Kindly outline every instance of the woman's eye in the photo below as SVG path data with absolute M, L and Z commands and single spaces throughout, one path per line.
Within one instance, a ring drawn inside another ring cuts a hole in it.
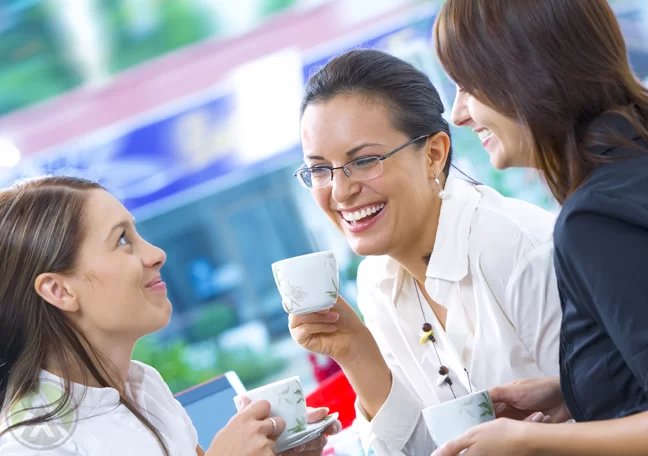
M 313 176 L 321 176 L 330 174 L 330 172 L 329 168 L 319 167 L 315 167 L 310 169 L 311 173 Z
M 118 241 L 118 245 L 122 246 L 125 245 L 130 245 L 131 243 L 128 238 L 126 234 L 126 231 L 124 231 L 120 236 Z
M 380 159 L 376 157 L 362 157 L 364 158 L 359 158 L 354 161 L 353 163 L 356 169 L 367 169 L 372 168 L 380 163 Z

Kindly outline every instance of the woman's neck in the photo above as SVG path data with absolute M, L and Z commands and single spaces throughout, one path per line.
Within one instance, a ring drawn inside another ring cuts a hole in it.
M 81 343 L 94 367 L 104 381 L 108 382 L 108 387 L 114 388 L 123 394 L 128 376 L 134 344 L 120 345 L 97 344 L 91 341 L 92 349 L 87 342 L 82 340 Z M 66 365 L 67 369 L 62 366 L 54 359 L 50 359 L 45 369 L 49 372 L 62 378 L 67 377 L 72 382 L 87 386 L 100 388 L 105 386 L 93 373 L 92 369 L 87 366 L 74 352 L 64 358 L 75 360 L 70 364 Z
M 440 200 L 428 213 L 428 218 L 422 222 L 422 228 L 419 233 L 412 236 L 413 241 L 408 243 L 402 250 L 388 255 L 395 260 L 410 274 L 420 283 L 425 283 L 427 267 L 427 261 L 434 248 L 438 228 L 441 205 Z

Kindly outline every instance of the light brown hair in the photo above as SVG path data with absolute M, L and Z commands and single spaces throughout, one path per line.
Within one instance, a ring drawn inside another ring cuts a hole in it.
M 35 279 L 42 273 L 72 274 L 77 267 L 77 258 L 85 236 L 84 211 L 90 191 L 103 189 L 98 183 L 71 177 L 46 177 L 23 182 L 0 191 L 0 335 L 0 410 L 5 410 L 30 393 L 38 390 L 41 370 L 51 361 L 60 369 L 65 386 L 63 397 L 53 405 L 48 413 L 18 423 L 4 430 L 0 435 L 22 426 L 40 424 L 55 419 L 76 406 L 72 401 L 71 370 L 79 368 L 86 379 L 89 374 L 101 387 L 115 387 L 104 374 L 110 367 L 110 362 L 92 346 L 84 335 L 59 309 L 45 301 L 35 290 Z M 122 394 L 120 400 L 155 436 L 165 455 L 169 455 L 166 443 L 159 432 L 139 410 L 133 402 Z
M 587 150 L 593 145 L 617 146 L 634 146 L 628 139 L 613 131 L 601 132 L 590 129 L 591 123 L 605 113 L 617 113 L 626 118 L 641 136 L 648 139 L 648 89 L 638 81 L 631 68 L 621 30 L 612 9 L 606 0 L 447 0 L 440 10 L 433 32 L 437 54 L 448 75 L 464 90 L 503 115 L 516 121 L 528 132 L 529 146 L 532 150 L 532 165 L 542 171 L 553 194 L 561 203 L 606 159 Z

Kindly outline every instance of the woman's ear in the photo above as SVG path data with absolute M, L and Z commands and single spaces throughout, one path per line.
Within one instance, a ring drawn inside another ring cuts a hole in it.
M 76 312 L 79 308 L 78 301 L 76 296 L 72 289 L 70 281 L 61 274 L 49 273 L 43 273 L 37 277 L 34 284 L 35 290 L 45 301 L 65 312 Z
M 427 139 L 425 147 L 427 161 L 428 179 L 434 180 L 437 176 L 442 179 L 444 170 L 450 149 L 450 137 L 444 132 L 440 132 Z

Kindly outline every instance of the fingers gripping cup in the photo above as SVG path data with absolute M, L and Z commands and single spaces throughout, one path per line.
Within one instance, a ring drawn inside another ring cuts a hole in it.
M 251 402 L 262 400 L 268 401 L 271 406 L 271 410 L 270 415 L 281 417 L 286 423 L 286 428 L 277 441 L 278 446 L 295 435 L 307 429 L 307 412 L 305 399 L 299 377 L 292 377 L 273 383 L 269 384 L 247 392 L 243 396 L 247 397 Z M 234 400 L 237 410 L 241 410 L 241 400 L 242 396 L 236 396 Z
M 305 314 L 325 310 L 334 306 L 338 298 L 339 280 L 338 264 L 333 252 L 326 251 L 290 258 L 277 262 L 272 265 L 273 274 L 284 304 L 289 312 L 296 314 Z

